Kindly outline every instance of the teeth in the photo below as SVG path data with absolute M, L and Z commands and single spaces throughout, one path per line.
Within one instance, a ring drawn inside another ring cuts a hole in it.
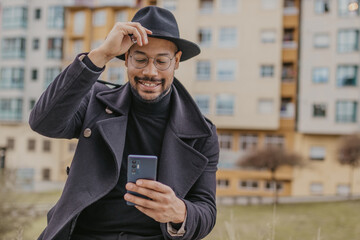
M 157 86 L 157 84 L 149 83 L 144 83 L 142 84 L 149 87 L 153 87 Z

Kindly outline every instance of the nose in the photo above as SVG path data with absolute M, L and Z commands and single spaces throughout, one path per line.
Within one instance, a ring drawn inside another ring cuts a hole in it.
M 149 59 L 149 61 L 147 65 L 143 70 L 143 75 L 146 76 L 156 76 L 158 75 L 158 71 L 154 64 L 154 59 Z

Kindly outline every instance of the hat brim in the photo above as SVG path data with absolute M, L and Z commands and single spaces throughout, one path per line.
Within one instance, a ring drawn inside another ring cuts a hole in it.
M 149 35 L 149 37 L 158 38 L 168 40 L 172 42 L 177 46 L 179 52 L 180 50 L 182 53 L 180 60 L 180 61 L 184 61 L 189 59 L 200 54 L 201 51 L 198 45 L 190 41 L 183 39 L 157 35 Z M 125 60 L 125 54 L 123 54 L 116 57 L 120 59 L 122 60 Z

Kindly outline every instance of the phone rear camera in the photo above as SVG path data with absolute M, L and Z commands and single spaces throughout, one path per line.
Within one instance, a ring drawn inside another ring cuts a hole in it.
M 136 165 L 132 165 L 132 168 L 136 168 Z

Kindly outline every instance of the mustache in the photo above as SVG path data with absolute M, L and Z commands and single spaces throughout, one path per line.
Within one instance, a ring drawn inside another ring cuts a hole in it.
M 163 83 L 164 81 L 164 79 L 157 78 L 153 77 L 152 78 L 146 77 L 139 77 L 135 76 L 134 79 L 136 82 L 141 81 L 146 81 L 159 83 L 159 82 Z

